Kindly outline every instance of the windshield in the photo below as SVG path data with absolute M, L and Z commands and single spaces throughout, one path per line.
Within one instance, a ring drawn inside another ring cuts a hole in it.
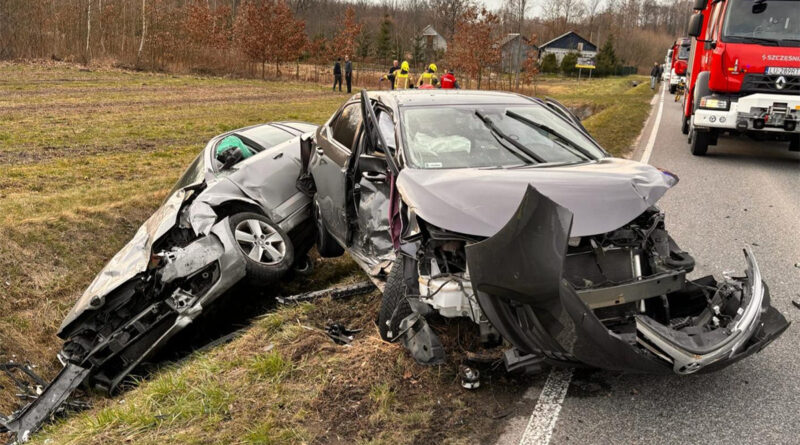
M 528 164 L 578 162 L 605 157 L 604 153 L 577 129 L 547 109 L 537 104 L 520 106 L 481 105 L 477 106 L 446 106 L 407 108 L 402 111 L 402 128 L 408 161 L 413 167 L 430 169 L 445 168 L 457 168 L 502 167 Z
M 730 0 L 727 8 L 723 33 L 725 41 L 738 42 L 754 41 L 784 46 L 798 46 L 800 37 L 800 0 L 769 0 L 758 2 L 751 0 Z

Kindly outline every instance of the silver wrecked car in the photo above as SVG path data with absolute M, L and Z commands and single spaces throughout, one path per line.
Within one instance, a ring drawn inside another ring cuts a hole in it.
M 301 135 L 315 130 L 317 126 L 300 122 L 276 122 L 234 130 L 213 138 L 184 172 L 163 203 L 95 278 L 63 321 L 57 335 L 66 341 L 58 356 L 65 367 L 37 399 L 7 420 L 0 417 L 0 432 L 10 431 L 23 440 L 54 412 L 76 387 L 84 382 L 112 392 L 136 366 L 161 347 L 176 333 L 189 324 L 222 294 L 244 278 L 257 287 L 272 284 L 293 268 L 304 271 L 311 267 L 306 255 L 314 242 L 314 227 L 311 217 L 311 199 L 295 186 L 301 170 Z
M 420 363 L 438 363 L 444 358 L 443 347 L 426 320 L 428 314 L 472 319 L 486 344 L 507 343 L 505 358 L 507 369 L 538 369 L 543 363 L 566 366 L 588 366 L 628 372 L 689 374 L 722 368 L 765 347 L 789 326 L 785 318 L 770 305 L 769 295 L 752 252 L 745 249 L 746 271 L 738 277 L 686 279 L 696 262 L 671 239 L 656 203 L 679 179 L 674 175 L 645 164 L 611 157 L 585 130 L 578 119 L 558 102 L 499 92 L 429 91 L 364 92 L 350 99 L 314 136 L 315 149 L 304 172 L 303 181 L 313 183 L 318 251 L 328 257 L 348 251 L 366 272 L 385 283 L 378 329 L 385 340 L 403 342 Z

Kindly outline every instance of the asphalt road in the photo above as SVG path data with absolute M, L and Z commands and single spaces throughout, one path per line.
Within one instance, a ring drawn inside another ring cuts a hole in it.
M 800 153 L 789 152 L 787 142 L 759 142 L 743 137 L 720 137 L 718 145 L 710 147 L 707 157 L 695 157 L 690 154 L 686 138 L 680 131 L 681 106 L 667 94 L 649 164 L 677 173 L 681 182 L 658 203 L 667 215 L 667 228 L 682 248 L 692 254 L 698 262 L 694 277 L 744 269 L 743 245 L 751 245 L 771 292 L 773 305 L 794 323 L 783 335 L 763 351 L 719 372 L 707 375 L 665 376 L 622 375 L 608 372 L 578 370 L 574 373 L 550 434 L 535 442 L 555 444 L 633 444 L 800 443 L 800 310 L 792 305 L 792 298 L 800 300 Z M 541 386 L 528 389 L 502 434 L 498 444 L 519 444 L 537 402 L 540 398 Z M 655 111 L 650 118 L 634 158 L 640 159 L 656 119 Z

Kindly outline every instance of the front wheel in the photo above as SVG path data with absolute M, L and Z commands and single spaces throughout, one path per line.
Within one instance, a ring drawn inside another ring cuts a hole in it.
M 294 249 L 291 241 L 284 231 L 266 217 L 258 213 L 247 212 L 233 215 L 229 220 L 236 241 L 244 257 L 247 279 L 255 285 L 267 285 L 282 277 L 290 268 L 294 262 Z
M 709 143 L 710 143 L 711 136 L 709 131 L 698 131 L 693 129 L 690 143 L 691 153 L 696 156 L 704 156 L 707 152 Z
M 412 313 L 412 309 L 407 299 L 407 291 L 405 271 L 408 266 L 412 266 L 411 262 L 415 261 L 398 253 L 395 261 L 393 264 L 384 287 L 378 321 L 380 335 L 384 340 L 391 341 L 395 339 L 399 333 L 400 329 L 400 322 Z M 414 275 L 416 275 L 416 271 L 414 267 Z M 417 282 L 416 276 L 413 281 Z

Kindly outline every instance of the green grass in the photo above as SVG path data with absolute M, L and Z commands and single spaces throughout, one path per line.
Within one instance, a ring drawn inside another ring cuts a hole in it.
M 61 344 L 54 335 L 64 315 L 104 263 L 119 249 L 160 203 L 172 184 L 209 138 L 223 131 L 270 120 L 293 119 L 322 123 L 346 98 L 317 85 L 103 70 L 85 72 L 72 65 L 47 63 L 27 64 L 0 63 L 0 270 L 0 361 L 11 357 L 32 362 L 48 378 L 59 368 L 54 356 Z M 97 407 L 47 427 L 35 440 L 69 444 L 138 443 L 354 443 L 474 442 L 491 433 L 495 421 L 480 410 L 494 403 L 495 392 L 507 389 L 501 378 L 491 392 L 463 393 L 457 383 L 455 361 L 438 368 L 420 368 L 397 346 L 381 342 L 373 323 L 379 296 L 375 295 L 336 302 L 324 301 L 279 309 L 255 320 L 245 335 L 232 343 L 163 368 L 118 398 L 92 397 Z M 555 97 L 572 107 L 589 107 L 594 113 L 584 124 L 611 153 L 624 154 L 636 138 L 647 115 L 652 92 L 647 88 L 630 86 L 631 78 L 582 81 L 548 78 L 539 83 L 538 95 Z M 315 275 L 287 284 L 282 291 L 289 293 L 355 279 L 358 274 L 352 260 L 317 261 Z M 351 347 L 336 346 L 319 330 L 330 319 L 364 330 Z M 0 393 L 0 413 L 10 413 L 17 403 L 8 390 Z

